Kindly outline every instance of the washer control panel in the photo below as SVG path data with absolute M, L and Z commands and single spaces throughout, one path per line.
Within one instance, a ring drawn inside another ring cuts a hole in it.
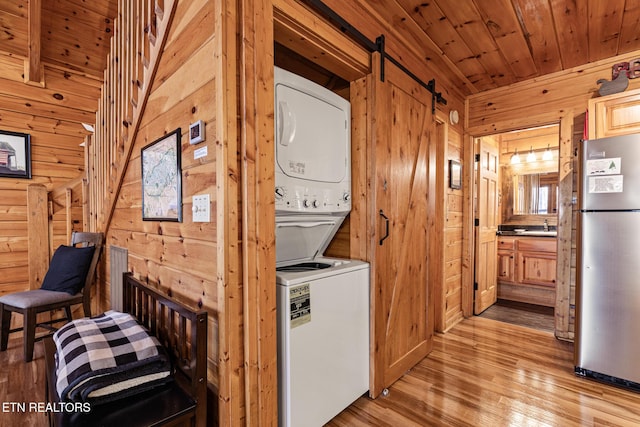
M 276 211 L 285 212 L 313 213 L 348 212 L 351 210 L 351 196 L 350 189 L 342 183 L 339 188 L 322 188 L 310 186 L 294 185 L 277 185 L 275 188 L 275 207 Z

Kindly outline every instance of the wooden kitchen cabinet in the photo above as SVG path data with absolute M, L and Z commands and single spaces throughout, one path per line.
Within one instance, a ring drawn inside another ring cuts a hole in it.
M 498 276 L 497 278 L 498 282 L 511 282 L 515 281 L 515 238 L 499 238 L 498 243 L 497 258 Z
M 498 263 L 498 298 L 546 306 L 555 306 L 556 268 L 557 258 L 556 239 L 543 237 L 511 236 L 503 236 L 498 239 L 497 259 Z
M 591 139 L 622 135 L 640 132 L 640 89 L 589 99 L 589 113 L 588 117 L 589 125 L 589 138 Z

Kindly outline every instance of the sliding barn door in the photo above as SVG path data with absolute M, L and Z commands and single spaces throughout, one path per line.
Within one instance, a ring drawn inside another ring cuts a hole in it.
M 375 200 L 371 206 L 372 229 L 376 231 L 372 246 L 372 321 L 371 396 L 375 397 L 428 354 L 432 346 L 433 325 L 428 322 L 428 280 L 427 263 L 428 241 L 427 230 L 428 148 L 432 127 L 431 94 L 387 60 L 385 67 L 385 81 L 381 82 L 379 76 L 374 76 L 373 129 L 375 147 L 371 151 L 370 167 Z
M 480 138 L 479 143 L 479 161 L 477 167 L 477 206 L 478 224 L 476 232 L 476 262 L 475 269 L 476 273 L 474 303 L 474 314 L 480 314 L 497 301 L 497 240 L 498 216 L 498 178 L 499 150 L 496 142 L 490 138 Z

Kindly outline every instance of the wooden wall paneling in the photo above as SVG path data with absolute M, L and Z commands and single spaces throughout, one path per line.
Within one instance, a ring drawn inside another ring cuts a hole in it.
M 24 67 L 24 61 L 22 59 L 4 55 L 0 55 L 0 79 L 12 81 L 22 81 L 23 77 Z
M 49 64 L 64 68 L 79 70 L 84 70 L 87 74 L 98 75 L 104 68 L 103 46 L 98 43 L 90 43 L 89 40 L 99 40 L 104 39 L 104 32 L 107 28 L 111 30 L 103 18 L 98 24 L 83 23 L 81 19 L 69 20 L 70 15 L 63 16 L 45 7 L 43 11 L 43 25 L 52 32 L 63 34 L 74 42 L 70 43 L 56 37 L 51 37 L 51 33 L 47 34 L 47 42 L 43 44 L 42 59 Z M 74 37 L 73 34 L 85 34 L 87 39 Z M 49 1 L 44 1 L 43 5 L 48 7 Z
M 50 104 L 25 102 L 24 98 L 15 97 L 10 95 L 4 95 L 0 104 L 2 109 L 33 116 L 44 117 L 57 120 L 69 122 L 93 122 L 94 116 L 91 112 L 63 106 Z
M 29 258 L 29 289 L 39 289 L 49 266 L 49 256 L 48 205 L 47 188 L 43 185 L 35 184 L 29 186 L 27 190 L 27 208 L 29 217 L 28 238 L 29 244 L 28 248 Z
M 22 58 L 26 58 L 28 53 L 28 14 L 25 13 L 25 8 L 29 8 L 24 2 L 4 1 L 2 5 L 3 11 L 7 12 L 7 19 L 3 20 L 3 31 L 8 37 L 3 38 L 3 50 L 10 54 Z
M 369 73 L 371 55 L 333 26 L 316 16 L 306 7 L 294 0 L 274 0 L 274 27 L 275 41 L 285 46 L 316 64 L 334 73 L 347 81 L 353 81 Z
M 82 161 L 81 150 L 78 146 L 82 137 L 82 131 L 69 121 L 51 118 L 44 105 L 33 102 L 35 112 L 29 111 L 31 102 L 27 99 L 22 101 L 23 107 L 16 103 L 15 97 L 4 93 L 4 80 L 0 84 L 0 118 L 3 130 L 27 133 L 31 135 L 32 179 L 20 179 L 0 178 L 0 189 L 2 196 L 0 203 L 0 257 L 7 260 L 0 263 L 0 293 L 26 290 L 32 286 L 38 288 L 48 265 L 49 246 L 46 242 L 48 227 L 43 226 L 42 237 L 45 243 L 36 247 L 46 252 L 45 261 L 41 260 L 32 268 L 42 270 L 32 275 L 28 274 L 29 255 L 27 247 L 29 229 L 27 223 L 30 216 L 27 209 L 29 197 L 27 193 L 28 186 L 36 184 L 48 190 L 67 180 L 74 178 L 82 171 Z M 64 111 L 63 115 L 74 116 L 73 109 L 62 107 L 54 101 L 49 105 L 52 110 Z M 48 217 L 48 206 L 45 193 L 42 205 L 44 222 Z M 41 257 L 34 251 L 34 258 Z M 30 280 L 36 280 L 34 284 L 30 285 Z
M 369 78 L 363 77 L 350 83 L 351 120 L 352 196 L 352 208 L 349 219 L 349 247 L 350 251 L 348 256 L 353 259 L 368 260 L 367 251 L 370 231 L 367 227 L 369 207 L 368 202 L 369 187 L 368 178 L 369 174 L 368 155 L 368 142 L 371 136 L 370 122 L 369 118 L 371 105 L 368 101 L 368 95 L 371 91 Z
M 68 144 L 61 146 L 49 145 L 56 139 L 52 136 L 46 140 L 47 146 L 39 145 L 32 147 L 32 154 L 31 152 L 32 163 L 44 163 L 64 165 L 75 165 L 75 171 L 83 170 L 82 163 L 82 147 L 78 146 L 76 149 Z
M 210 236 L 215 236 L 217 232 L 217 224 L 213 221 L 210 223 L 188 223 L 190 222 L 178 223 L 168 222 L 161 225 L 148 221 L 142 221 L 140 210 L 140 197 L 130 198 L 126 195 L 131 193 L 140 194 L 140 182 L 137 181 L 123 186 L 119 203 L 119 207 L 115 210 L 112 226 L 115 230 L 121 230 L 134 229 L 144 233 L 157 233 L 161 232 L 172 236 L 180 236 L 186 239 L 202 239 L 203 235 Z M 207 189 L 203 191 L 212 193 L 214 189 Z
M 46 190 L 78 175 L 82 169 L 82 162 L 78 149 L 73 146 L 78 142 L 68 136 L 51 134 L 36 130 L 24 129 L 24 121 L 20 127 L 11 127 L 5 122 L 2 129 L 30 132 L 32 140 L 32 179 L 3 179 L 0 185 L 3 196 L 0 208 L 2 215 L 0 219 L 0 238 L 1 242 L 0 257 L 9 257 L 12 261 L 8 264 L 4 263 L 0 265 L 0 279 L 1 293 L 29 289 L 30 280 L 37 281 L 30 286 L 39 287 L 48 266 L 49 250 L 48 237 L 48 227 L 40 223 L 40 231 L 35 231 L 27 225 L 28 219 L 46 222 L 49 215 Z M 41 205 L 43 211 L 38 218 L 28 214 L 27 206 L 29 198 L 27 188 L 32 184 L 45 189 L 44 200 Z M 35 248 L 31 255 L 27 251 L 28 232 L 40 239 L 40 243 L 31 244 L 44 252 L 39 253 Z M 30 255 L 36 260 L 31 268 L 43 270 L 32 275 L 27 274 Z M 17 123 L 23 115 L 5 111 L 3 117 L 16 117 Z M 63 154 L 52 158 L 46 154 L 57 151 Z M 25 272 L 18 272 L 18 265 L 22 266 Z M 71 210 L 72 215 L 76 215 L 76 210 Z
M 429 263 L 428 267 L 430 288 L 432 290 L 431 307 L 434 313 L 434 330 L 442 333 L 446 328 L 446 286 L 444 273 L 445 253 L 445 245 L 444 238 L 446 207 L 445 172 L 449 168 L 445 166 L 446 150 L 448 135 L 447 117 L 438 110 L 435 116 L 435 130 L 434 137 L 429 145 L 429 184 L 428 201 L 429 211 L 432 215 L 429 221 Z
M 240 69 L 240 115 L 241 119 L 240 152 L 242 160 L 242 196 L 243 274 L 242 287 L 244 303 L 242 309 L 244 317 L 233 322 L 244 322 L 244 366 L 245 426 L 277 425 L 278 390 L 277 385 L 277 357 L 275 266 L 275 231 L 274 180 L 275 157 L 274 148 L 273 36 L 274 32 L 272 0 L 246 1 L 242 3 L 241 45 L 238 52 Z
M 68 141 L 74 138 L 80 143 L 86 132 L 84 132 L 76 124 L 51 118 L 18 113 L 12 111 L 4 110 L 0 112 L 0 120 L 2 121 L 4 130 L 14 129 L 20 132 L 26 131 L 32 134 L 39 132 L 46 134 L 51 134 L 52 139 L 62 135 L 67 136 Z M 35 144 L 34 140 L 31 144 Z
M 91 110 L 79 110 L 89 114 L 94 114 L 98 104 L 97 100 L 100 95 L 100 89 L 103 81 L 99 78 L 68 70 L 57 68 L 53 66 L 47 65 L 45 69 L 47 87 L 61 93 L 73 92 L 75 96 L 86 98 L 87 105 L 92 105 Z
M 571 299 L 572 281 L 571 271 L 574 234 L 573 214 L 574 206 L 573 201 L 574 181 L 574 130 L 573 125 L 575 113 L 569 110 L 560 120 L 560 130 L 559 187 L 558 232 L 557 241 L 555 323 L 556 336 L 568 339 L 573 339 L 573 333 L 570 329 L 571 318 L 570 307 L 576 303 Z
M 570 281 L 569 304 L 568 328 L 566 334 L 570 340 L 575 332 L 575 309 L 577 277 L 577 254 L 579 227 L 579 205 L 576 203 L 572 205 L 572 219 L 570 263 Z M 573 159 L 573 175 L 572 200 L 578 200 L 579 194 L 579 176 L 581 167 L 577 154 L 580 146 L 580 142 L 583 138 L 583 131 L 585 124 L 586 114 L 574 114 L 573 123 L 572 147 Z
M 113 230 L 109 236 L 110 244 L 128 248 L 130 258 L 138 257 L 146 262 L 135 272 L 145 277 L 150 275 L 157 278 L 156 282 L 163 287 L 169 289 L 173 292 L 178 289 L 183 289 L 179 292 L 194 298 L 188 303 L 195 304 L 207 302 L 207 307 L 214 307 L 217 299 L 210 297 L 216 295 L 215 288 L 203 289 L 202 286 L 206 283 L 213 283 L 212 277 L 216 277 L 217 271 L 216 266 L 204 261 L 211 255 L 213 243 L 191 238 L 187 239 L 176 236 L 158 235 L 135 231 L 123 230 Z M 182 278 L 176 273 L 169 275 L 162 274 L 163 272 L 182 272 Z M 189 271 L 184 271 L 185 264 L 190 266 Z
M 48 86 L 44 88 L 37 86 L 25 85 L 24 83 L 10 80 L 2 80 L 2 93 L 23 99 L 28 99 L 46 104 L 53 104 L 65 106 L 73 105 L 77 109 L 85 111 L 92 111 L 96 108 L 95 100 L 79 95 L 74 92 L 66 92 L 62 99 L 57 99 L 61 97 L 57 92 L 57 88 Z
M 244 340 L 243 321 L 243 273 L 241 240 L 247 236 L 241 236 L 241 168 L 236 154 L 240 149 L 238 115 L 240 111 L 238 87 L 238 76 L 244 74 L 244 67 L 251 73 L 252 61 L 243 67 L 236 35 L 244 18 L 243 13 L 251 14 L 251 8 L 245 12 L 238 1 L 224 0 L 216 3 L 214 32 L 216 41 L 214 61 L 216 80 L 215 102 L 219 125 L 215 128 L 216 186 L 216 220 L 218 224 L 216 231 L 217 250 L 216 255 L 218 276 L 216 276 L 219 313 L 218 354 L 218 425 L 243 425 L 245 418 Z
M 446 285 L 445 302 L 446 311 L 445 330 L 448 330 L 463 318 L 462 293 L 462 283 L 464 246 L 465 238 L 462 221 L 464 206 L 464 197 L 465 187 L 458 189 L 451 188 L 449 184 L 449 160 L 457 160 L 465 168 L 463 160 L 463 140 L 456 126 L 447 125 L 448 130 L 446 141 L 446 149 L 443 167 L 445 171 L 443 185 L 445 189 L 446 197 L 444 208 L 445 214 L 444 219 L 445 241 L 445 256 L 444 261 L 445 265 L 444 276 Z
M 475 212 L 475 178 L 476 174 L 475 149 L 474 136 L 467 131 L 469 124 L 469 103 L 468 98 L 465 101 L 463 121 L 465 130 L 462 136 L 462 149 L 463 159 L 462 163 L 463 189 L 463 211 L 461 216 L 458 220 L 462 226 L 463 234 L 462 278 L 461 291 L 461 303 L 463 314 L 466 318 L 473 315 L 473 293 L 475 273 L 475 230 L 474 226 Z
M 468 100 L 469 130 L 471 134 L 488 134 L 500 131 L 517 129 L 522 120 L 523 110 L 530 117 L 537 117 L 541 122 L 528 125 L 551 123 L 557 110 L 586 111 L 589 98 L 594 97 L 598 87 L 596 81 L 601 78 L 611 80 L 611 65 L 640 57 L 640 50 L 626 54 L 530 80 L 469 96 Z M 631 79 L 629 90 L 640 87 L 639 79 Z

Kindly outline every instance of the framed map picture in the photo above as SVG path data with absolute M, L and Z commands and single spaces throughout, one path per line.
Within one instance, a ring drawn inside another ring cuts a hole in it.
M 143 220 L 182 222 L 181 166 L 181 129 L 179 128 L 141 149 L 142 171 L 142 212 Z
M 31 179 L 31 155 L 30 136 L 29 134 L 14 132 L 0 130 L 0 177 L 17 178 L 22 178 Z

